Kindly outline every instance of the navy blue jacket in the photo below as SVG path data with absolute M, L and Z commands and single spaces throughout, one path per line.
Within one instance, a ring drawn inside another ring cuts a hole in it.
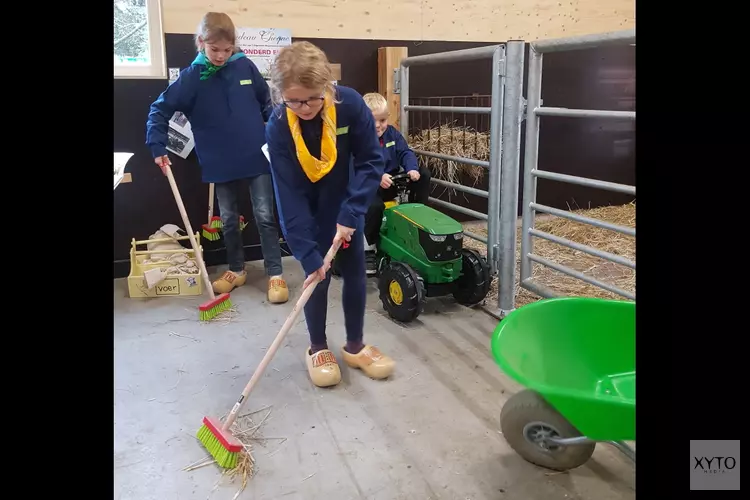
M 310 182 L 299 163 L 283 105 L 274 110 L 266 128 L 266 133 L 277 204 L 282 231 L 293 254 L 308 275 L 319 269 L 336 233 L 336 223 L 362 231 L 364 216 L 376 192 L 384 171 L 384 164 L 372 114 L 359 93 L 345 86 L 337 86 L 337 100 L 342 102 L 336 104 L 337 122 L 337 160 L 330 172 L 316 183 Z M 311 120 L 299 120 L 303 138 L 311 155 L 320 158 L 322 120 L 320 115 Z
M 414 171 L 418 171 L 417 157 L 408 145 L 402 134 L 389 124 L 380 139 L 380 141 L 385 161 L 385 167 L 384 172 L 393 175 L 399 174 L 402 166 L 405 172 Z
M 220 183 L 269 173 L 269 164 L 261 150 L 265 140 L 264 128 L 272 107 L 268 85 L 253 62 L 242 53 L 234 54 L 218 72 L 205 80 L 200 80 L 200 73 L 205 70 L 206 56 L 200 52 L 190 67 L 181 71 L 179 78 L 168 87 L 151 106 L 147 121 L 146 142 L 155 158 L 167 154 L 168 123 L 175 111 L 180 111 L 189 119 L 194 138 L 196 154 L 202 170 L 202 181 L 208 183 Z

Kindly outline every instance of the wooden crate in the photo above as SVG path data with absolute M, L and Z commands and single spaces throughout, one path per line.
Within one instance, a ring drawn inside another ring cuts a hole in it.
M 169 238 L 149 240 L 132 240 L 130 253 L 131 265 L 130 273 L 128 277 L 128 289 L 130 298 L 152 298 L 157 297 L 194 296 L 203 295 L 203 282 L 200 274 L 188 274 L 184 273 L 169 275 L 154 287 L 149 289 L 146 284 L 143 272 L 157 268 L 167 268 L 173 265 L 168 261 L 144 263 L 151 255 L 169 253 L 169 250 L 138 250 L 139 245 L 145 247 L 149 243 L 158 243 L 189 240 L 189 236 L 183 236 L 173 239 Z M 195 261 L 198 269 L 200 269 L 193 248 L 184 248 L 183 250 L 171 252 L 172 253 L 184 252 L 187 257 Z M 195 234 L 196 241 L 200 241 L 200 234 Z

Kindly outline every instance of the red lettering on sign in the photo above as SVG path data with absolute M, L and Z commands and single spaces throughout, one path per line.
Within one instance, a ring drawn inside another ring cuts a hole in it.
M 243 49 L 244 54 L 255 55 L 272 55 L 273 53 L 274 52 L 268 49 Z

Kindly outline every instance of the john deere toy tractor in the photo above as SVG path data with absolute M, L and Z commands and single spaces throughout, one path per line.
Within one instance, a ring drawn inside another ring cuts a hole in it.
M 487 261 L 475 250 L 463 247 L 463 227 L 456 220 L 432 208 L 420 203 L 407 203 L 407 193 L 410 180 L 406 173 L 392 176 L 393 182 L 397 189 L 397 199 L 386 202 L 377 250 L 377 268 L 379 295 L 385 309 L 391 318 L 401 322 L 411 322 L 422 312 L 427 297 L 453 295 L 458 303 L 471 307 L 483 301 L 489 290 L 491 278 Z

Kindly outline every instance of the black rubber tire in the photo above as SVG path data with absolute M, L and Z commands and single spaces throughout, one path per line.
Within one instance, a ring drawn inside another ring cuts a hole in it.
M 559 437 L 568 438 L 581 436 L 580 432 L 536 392 L 531 390 L 524 390 L 515 394 L 506 402 L 501 411 L 500 423 L 503 436 L 514 451 L 527 461 L 538 466 L 557 471 L 567 471 L 578 467 L 586 463 L 592 455 L 595 449 L 596 443 L 560 446 L 553 450 L 546 450 L 542 447 L 528 440 L 524 434 L 524 428 L 530 423 L 541 423 L 554 429 Z
M 489 292 L 491 281 L 489 266 L 485 258 L 483 257 L 475 250 L 467 248 L 462 248 L 462 268 L 461 275 L 454 285 L 453 295 L 457 302 L 466 306 L 473 306 L 482 302 Z
M 378 281 L 379 295 L 384 308 L 391 318 L 403 323 L 409 323 L 418 317 L 422 312 L 425 300 L 425 291 L 415 271 L 405 263 L 392 261 L 387 264 L 380 275 Z M 402 291 L 403 297 L 401 304 L 396 304 L 391 298 L 389 287 L 392 281 L 397 282 Z

